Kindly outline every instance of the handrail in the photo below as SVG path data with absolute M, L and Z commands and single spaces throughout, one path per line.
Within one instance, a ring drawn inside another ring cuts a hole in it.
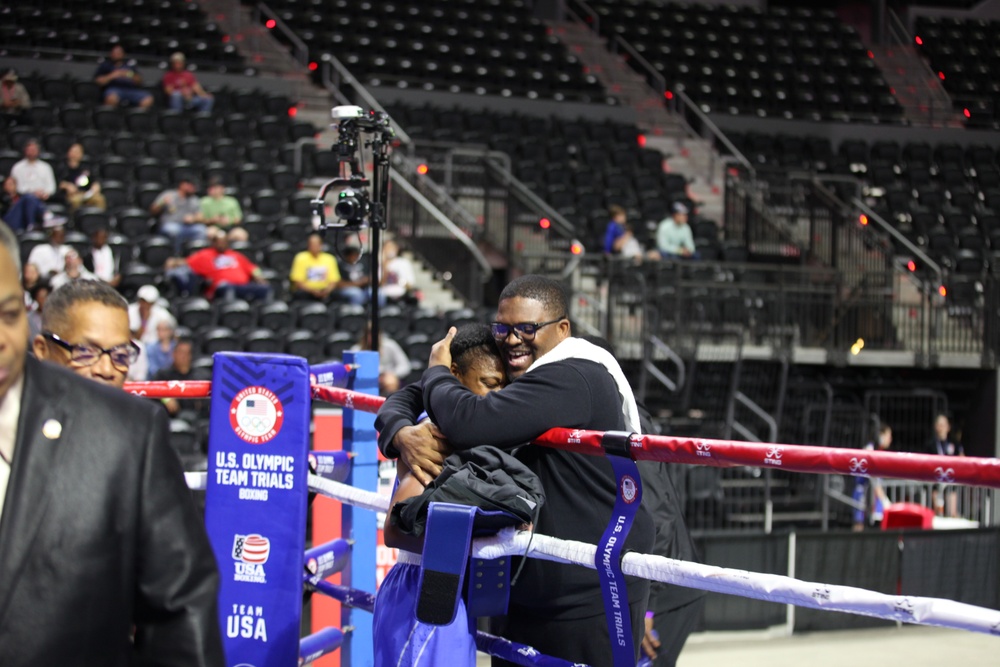
M 654 86 L 654 89 L 661 98 L 667 90 L 667 83 L 665 77 L 626 40 L 620 36 L 616 35 L 613 40 L 617 48 L 619 46 L 628 53 L 630 57 L 640 64 L 647 73 L 658 85 Z
M 402 175 L 395 169 L 390 167 L 389 172 L 390 180 L 402 189 L 420 205 L 459 241 L 470 253 L 482 269 L 481 282 L 486 283 L 492 276 L 493 268 L 483 253 L 461 228 L 456 225 L 446 216 Z
M 897 230 L 857 197 L 850 202 L 865 214 L 870 222 L 874 221 L 878 227 L 890 235 L 902 244 L 927 267 L 933 270 L 939 284 L 943 281 L 943 272 L 940 266 L 934 261 L 915 244 Z
M 753 413 L 765 423 L 769 429 L 767 442 L 775 442 L 777 438 L 777 424 L 774 418 L 760 407 L 758 404 L 747 396 L 741 391 L 737 390 L 733 398 Z M 734 420 L 733 427 L 742 432 L 745 437 L 751 437 L 756 438 L 760 442 L 759 437 L 754 434 Z
M 672 93 L 684 103 L 685 107 L 691 110 L 711 133 L 725 146 L 747 171 L 753 181 L 756 181 L 756 170 L 750 161 L 746 157 L 729 139 L 722 131 L 690 98 L 683 90 Z M 679 116 L 683 117 L 683 113 Z
M 595 309 L 602 319 L 605 312 L 605 306 L 591 295 L 584 292 L 577 291 L 573 291 L 571 295 L 572 303 L 578 304 L 582 302 L 588 306 Z M 594 326 L 580 318 L 573 318 L 574 327 L 584 328 L 589 335 L 604 336 L 604 332 L 598 327 Z
M 543 200 L 510 172 L 506 170 L 491 158 L 486 158 L 485 163 L 502 181 L 505 186 L 512 188 L 518 195 L 540 211 L 553 223 L 553 229 L 557 229 L 564 238 L 580 245 L 581 249 L 585 249 L 582 243 L 577 239 L 575 226 Z
M 644 359 L 643 363 L 647 370 L 658 380 L 671 391 L 675 392 L 680 388 L 684 386 L 686 379 L 686 369 L 683 359 L 668 345 L 656 335 L 650 335 L 647 339 L 649 343 L 662 352 L 667 356 L 667 360 L 673 363 L 678 371 L 678 378 L 676 382 L 672 380 L 656 367 L 651 358 Z
M 484 160 L 497 160 L 501 162 L 501 167 L 511 174 L 511 159 L 509 154 L 503 151 L 493 150 L 487 146 L 477 147 L 467 144 L 455 144 L 451 142 L 421 142 L 421 145 L 440 146 L 448 146 L 445 157 L 446 182 L 450 187 L 453 172 L 454 156 L 463 156 L 478 157 Z
M 445 188 L 427 176 L 418 174 L 418 178 L 421 184 L 429 189 L 442 201 L 446 203 L 456 217 L 460 217 L 465 234 L 471 234 L 478 230 L 479 224 L 475 217 L 466 209 L 449 195 Z M 417 173 L 415 159 L 399 154 L 394 154 L 394 159 L 398 160 L 411 173 Z
M 293 166 L 296 173 L 301 174 L 303 173 L 304 161 L 303 149 L 304 145 L 311 143 L 315 143 L 315 139 L 308 137 L 301 137 L 294 143 L 293 158 Z
M 925 59 L 921 57 L 914 47 L 914 36 L 895 11 L 887 7 L 889 36 L 896 47 L 912 50 L 916 56 L 917 66 L 922 69 L 924 74 L 922 92 L 927 95 L 926 103 L 928 110 L 928 123 L 934 127 L 934 115 L 936 111 L 941 113 L 946 119 L 948 115 L 955 113 L 952 97 L 943 87 L 934 86 L 927 82 L 936 80 L 936 74 Z
M 321 66 L 321 80 L 325 88 L 339 101 L 345 104 L 351 104 L 353 101 L 344 96 L 336 82 L 330 75 L 331 69 L 337 72 L 342 82 L 348 84 L 361 98 L 368 107 L 375 110 L 385 112 L 384 108 L 378 101 L 350 72 L 336 57 L 329 53 L 323 53 L 320 58 Z M 411 138 L 395 120 L 390 117 L 390 124 L 396 136 L 402 144 L 408 145 L 412 144 Z
M 922 262 L 935 273 L 939 285 L 942 280 L 943 273 L 940 266 L 935 262 L 915 244 L 908 239 L 866 204 L 857 195 L 848 202 L 844 202 L 835 194 L 823 185 L 823 181 L 831 181 L 854 182 L 859 190 L 861 186 L 858 180 L 849 176 L 824 176 L 814 175 L 809 177 L 820 192 L 842 208 L 855 207 L 867 216 L 869 222 L 873 222 L 883 231 L 891 236 L 903 245 Z M 790 174 L 789 179 L 799 178 L 799 174 Z
M 890 8 L 887 8 L 889 35 L 898 46 L 909 46 L 912 38 L 908 29 L 896 12 Z
M 593 31 L 599 33 L 600 21 L 600 17 L 594 9 L 583 0 L 571 0 L 566 5 L 566 10 L 575 16 L 579 20 L 586 23 L 586 17 L 591 18 L 590 25 Z M 579 9 L 585 12 L 585 16 L 581 16 L 569 5 L 577 5 Z
M 293 56 L 302 66 L 307 66 L 309 62 L 309 52 L 308 47 L 303 40 L 298 37 L 285 23 L 276 12 L 263 2 L 259 2 L 256 6 L 258 13 L 269 18 L 275 22 L 275 28 L 279 29 L 282 34 L 289 39 L 295 49 Z

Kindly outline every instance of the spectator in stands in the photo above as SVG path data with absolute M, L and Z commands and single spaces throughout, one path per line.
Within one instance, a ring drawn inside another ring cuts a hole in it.
M 694 242 L 692 230 L 688 224 L 688 209 L 682 202 L 677 202 L 672 206 L 673 215 L 660 222 L 657 231 L 657 247 L 662 257 L 667 259 L 688 258 L 698 258 Z
M 57 167 L 58 198 L 65 202 L 72 213 L 84 206 L 106 210 L 106 201 L 98 182 L 92 178 L 91 172 L 84 162 L 84 149 L 81 143 L 74 143 L 68 148 L 65 160 Z
M 207 282 L 206 295 L 210 298 L 220 295 L 224 298 L 235 298 L 266 300 L 271 297 L 271 288 L 261 269 L 245 256 L 229 247 L 226 233 L 214 227 L 209 227 L 208 236 L 212 245 L 187 257 L 187 267 L 191 273 Z M 171 274 L 176 280 L 178 274 Z M 190 282 L 187 288 L 191 292 Z
M 161 369 L 151 377 L 156 381 L 185 381 L 206 379 L 193 369 L 193 344 L 190 338 L 183 337 L 176 340 L 172 355 L 172 364 L 165 368 Z M 172 418 L 182 410 L 182 404 L 177 399 L 169 398 L 161 400 L 163 405 Z M 191 402 L 190 408 L 197 409 L 197 402 Z
M 0 112 L 7 121 L 14 124 L 27 121 L 27 116 L 31 106 L 31 99 L 24 85 L 19 82 L 17 71 L 13 68 L 6 68 L 0 76 Z
M 187 241 L 207 239 L 206 227 L 203 223 L 201 211 L 201 202 L 197 195 L 197 184 L 187 178 L 181 178 L 176 189 L 166 190 L 159 194 L 150 207 L 151 214 L 160 217 L 160 232 L 174 241 L 174 256 L 182 256 L 182 245 Z
M 395 241 L 390 239 L 383 244 L 382 261 L 382 281 L 380 285 L 380 289 L 387 302 L 416 304 L 418 300 L 415 290 L 415 272 L 412 262 L 399 254 L 399 246 Z
M 944 413 L 936 415 L 933 426 L 934 433 L 926 448 L 926 453 L 943 456 L 965 456 L 964 448 L 950 439 L 951 431 L 951 425 L 949 417 Z M 939 484 L 932 491 L 932 504 L 936 515 L 943 516 L 947 512 L 948 517 L 958 517 L 957 494 L 955 488 L 945 484 Z
M 42 279 L 35 264 L 27 263 L 22 268 L 22 287 L 24 292 L 25 304 L 28 314 L 29 328 L 34 336 L 40 329 L 41 311 L 50 290 L 48 282 Z
M 29 311 L 32 309 L 32 302 L 30 298 L 30 291 L 41 281 L 41 277 L 38 271 L 38 267 L 30 263 L 25 263 L 22 269 L 22 288 L 25 294 L 25 304 Z
M 42 330 L 42 320 L 45 304 L 51 291 L 51 287 L 47 281 L 41 280 L 32 286 L 30 293 L 30 297 L 32 304 L 31 308 L 28 313 L 29 330 L 31 339 L 40 334 Z
M 128 305 L 129 327 L 133 337 L 148 346 L 156 344 L 159 340 L 158 327 L 161 323 L 167 323 L 172 328 L 176 326 L 176 322 L 173 316 L 160 302 L 160 293 L 154 285 L 148 284 L 140 287 L 136 294 L 137 301 Z
M 220 179 L 214 178 L 209 183 L 206 196 L 200 199 L 200 210 L 201 218 L 204 223 L 213 225 L 227 232 L 231 242 L 248 240 L 248 234 L 239 225 L 242 220 L 242 212 L 238 199 L 225 194 L 225 186 Z
M 162 87 L 168 98 L 170 108 L 178 111 L 189 110 L 201 112 L 209 112 L 213 109 L 214 97 L 202 87 L 192 72 L 186 69 L 186 62 L 185 55 L 180 52 L 176 52 L 171 55 L 169 68 L 162 78 Z
M 48 280 L 65 267 L 65 258 L 70 248 L 65 242 L 65 218 L 53 216 L 43 224 L 48 231 L 49 242 L 37 245 L 31 251 L 28 258 L 28 262 L 37 265 L 41 278 Z
M 369 263 L 361 260 L 362 256 L 360 243 L 352 237 L 343 243 L 342 254 L 337 260 L 339 272 L 341 279 L 336 289 L 336 298 L 357 305 L 364 305 L 370 302 L 370 274 Z
M 866 508 L 870 508 L 870 525 L 877 525 L 882 521 L 884 511 L 891 503 L 885 491 L 880 478 L 868 478 L 859 476 L 855 478 L 855 486 L 853 494 L 853 500 L 862 505 L 862 509 L 855 507 L 853 531 L 858 532 L 863 531 L 865 523 Z M 886 424 L 882 424 L 879 430 L 877 442 L 868 442 L 863 449 L 870 451 L 877 450 L 886 451 L 892 446 L 892 428 Z M 866 493 L 869 483 L 871 487 L 871 497 L 866 500 Z
M 108 230 L 102 227 L 94 230 L 91 236 L 91 247 L 88 253 L 83 257 L 84 267 L 95 275 L 101 280 L 116 288 L 121 282 L 121 258 L 108 244 Z
M 18 182 L 13 176 L 9 176 L 4 179 L 3 191 L 0 195 L 0 216 L 14 232 L 19 232 L 29 230 L 42 222 L 46 209 L 44 203 L 32 194 L 22 194 L 18 192 Z
M 123 101 L 141 108 L 150 108 L 153 103 L 153 95 L 142 87 L 142 78 L 133 60 L 127 62 L 124 48 L 117 44 L 112 47 L 108 58 L 99 64 L 95 73 L 94 80 L 102 90 L 102 102 L 108 106 L 119 106 Z
M 611 205 L 609 209 L 610 219 L 605 230 L 604 243 L 604 252 L 606 256 L 615 256 L 632 259 L 638 262 L 645 257 L 653 260 L 660 259 L 658 251 L 652 250 L 647 252 L 635 236 L 631 224 L 627 222 L 627 215 L 625 209 L 617 205 Z
M 79 281 L 100 281 L 98 277 L 83 267 L 83 262 L 77 250 L 70 247 L 65 255 L 64 264 L 64 270 L 51 278 L 51 285 L 53 290 L 57 289 L 68 283 Z
M 336 259 L 330 253 L 323 251 L 323 240 L 319 233 L 311 233 L 308 238 L 306 250 L 297 253 L 293 261 L 289 277 L 291 284 L 293 300 L 304 300 L 327 301 L 340 282 L 341 278 Z
M 395 340 L 383 333 L 380 333 L 379 342 L 379 380 L 380 394 L 386 396 L 396 391 L 402 386 L 402 382 L 411 372 L 412 366 L 404 350 Z M 350 350 L 371 350 L 371 327 L 369 323 L 364 329 L 361 338 Z
M 148 379 L 152 379 L 162 369 L 170 367 L 173 362 L 173 353 L 175 346 L 174 334 L 176 328 L 168 321 L 164 320 L 157 323 L 156 330 L 156 342 L 148 344 L 145 349 L 148 366 Z
M 13 165 L 10 174 L 16 181 L 18 192 L 23 195 L 30 194 L 42 201 L 46 201 L 56 193 L 57 186 L 53 168 L 46 162 L 39 159 L 40 149 L 39 142 L 33 138 L 27 140 L 23 148 L 24 158 Z

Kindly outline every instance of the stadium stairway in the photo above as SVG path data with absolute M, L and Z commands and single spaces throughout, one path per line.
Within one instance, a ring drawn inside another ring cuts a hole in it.
M 717 220 L 723 219 L 723 163 L 709 141 L 694 135 L 684 121 L 666 109 L 661 94 L 624 62 L 622 55 L 611 52 L 605 38 L 580 23 L 559 22 L 549 24 L 553 32 L 599 81 L 609 93 L 619 98 L 622 104 L 635 110 L 637 126 L 646 133 L 646 147 L 658 150 L 665 156 L 665 171 L 685 174 L 689 177 L 688 196 L 699 204 L 698 209 L 700 217 Z
M 915 125 L 930 125 L 961 128 L 964 124 L 961 115 L 953 109 L 949 95 L 944 89 L 938 77 L 932 72 L 913 47 L 907 46 L 879 46 L 871 45 L 870 50 L 874 59 L 903 109 L 904 119 Z

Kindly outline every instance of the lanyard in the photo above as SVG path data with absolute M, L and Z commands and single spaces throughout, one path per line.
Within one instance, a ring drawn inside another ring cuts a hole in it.
M 635 515 L 641 504 L 642 490 L 637 466 L 631 459 L 608 455 L 616 478 L 616 501 L 611 519 L 598 545 L 595 562 L 599 576 L 611 642 L 614 667 L 634 667 L 636 659 L 632 637 L 631 621 L 626 583 L 620 566 L 621 552 Z

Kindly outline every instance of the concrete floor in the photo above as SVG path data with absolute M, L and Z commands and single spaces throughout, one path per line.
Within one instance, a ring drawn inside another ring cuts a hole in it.
M 976 633 L 921 626 L 905 626 L 900 628 L 823 632 L 775 638 L 749 638 L 736 633 L 721 635 L 697 635 L 689 639 L 676 667 L 822 667 L 844 667 L 849 664 L 858 667 L 899 665 L 903 667 L 997 667 L 1000 663 L 1000 638 Z M 490 667 L 489 656 L 480 653 L 476 667 Z
M 834 667 L 875 665 L 879 666 L 898 665 L 909 667 L 940 667 L 947 665 L 966 667 L 995 667 L 1000 664 L 1000 638 L 977 633 L 924 626 L 905 626 L 900 628 L 822 632 L 768 639 L 715 641 L 708 637 L 696 637 L 687 644 L 678 662 L 678 667 L 723 667 L 727 665 L 781 667 Z

